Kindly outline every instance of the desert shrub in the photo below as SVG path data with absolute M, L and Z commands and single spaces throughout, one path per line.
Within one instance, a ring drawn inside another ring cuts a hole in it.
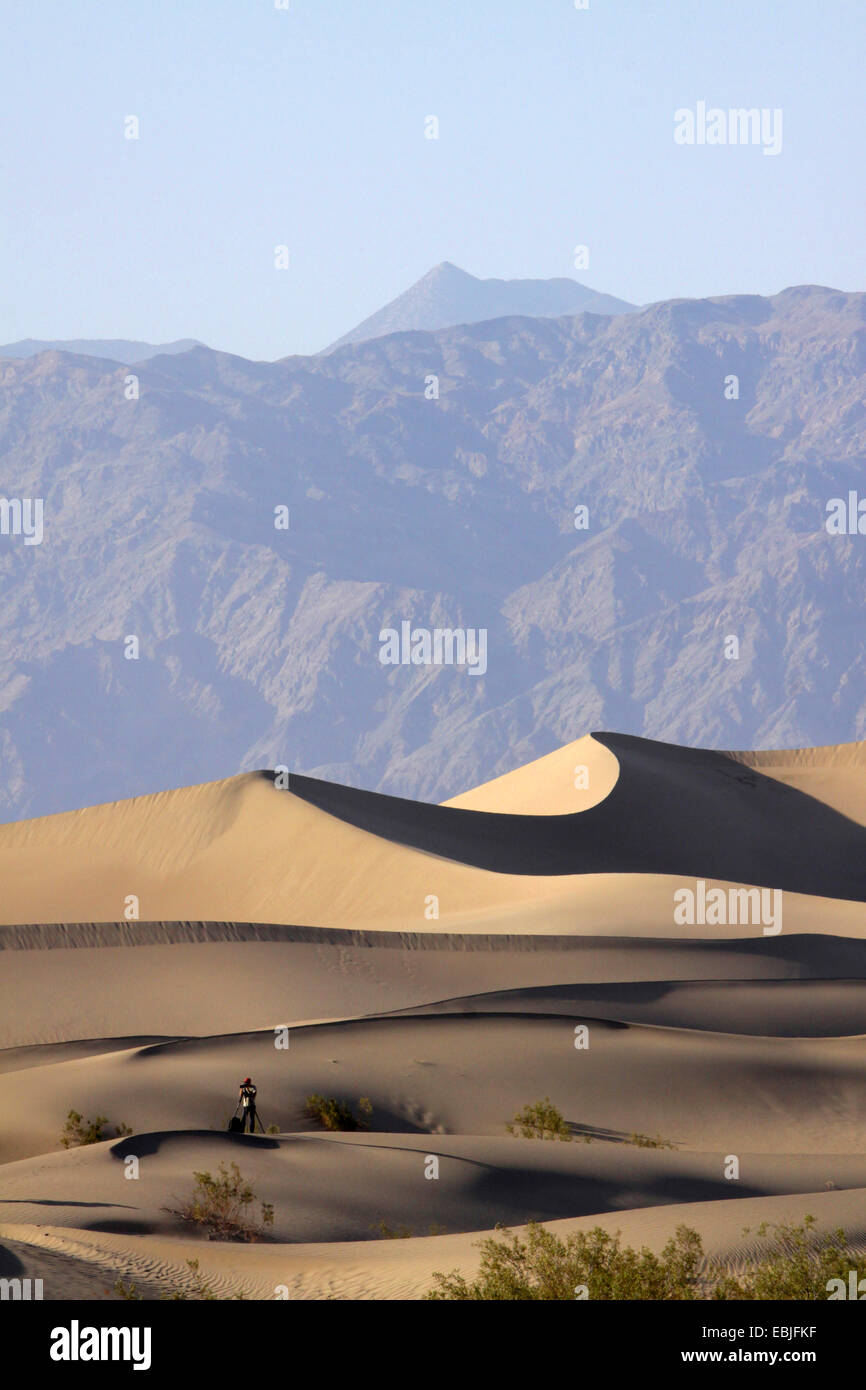
M 250 1183 L 244 1179 L 236 1162 L 227 1167 L 221 1163 L 216 1178 L 208 1171 L 194 1172 L 195 1184 L 192 1196 L 177 1209 L 167 1209 L 182 1219 L 206 1230 L 211 1239 L 254 1241 L 262 1239 L 268 1227 L 273 1226 L 274 1210 L 271 1204 L 261 1203 L 261 1218 L 259 1222 L 253 1220 L 249 1210 L 256 1201 L 255 1193 Z
M 761 1260 L 753 1262 L 745 1272 L 735 1276 L 721 1267 L 716 1268 L 712 1294 L 715 1299 L 736 1300 L 828 1300 L 828 1281 L 841 1278 L 847 1290 L 849 1272 L 854 1269 L 860 1279 L 857 1258 L 850 1248 L 844 1231 L 841 1227 L 820 1237 L 813 1230 L 816 1219 L 808 1214 L 800 1225 L 762 1223 L 754 1233 L 764 1239 L 772 1230 L 771 1249 Z M 743 1234 L 750 1234 L 747 1227 Z
M 637 1132 L 632 1132 L 629 1137 L 628 1143 L 639 1147 L 655 1149 L 672 1149 L 676 1146 L 670 1141 L 657 1134 L 653 1137 Z
M 306 1098 L 305 1113 L 308 1118 L 316 1122 L 324 1129 L 332 1131 L 356 1131 L 368 1127 L 366 1121 L 372 1113 L 372 1104 L 366 1096 L 359 1099 L 358 1106 L 359 1116 L 355 1116 L 349 1106 L 333 1097 L 327 1097 L 317 1094 L 312 1094 Z
M 115 1125 L 113 1135 L 105 1132 L 109 1122 L 106 1116 L 98 1116 L 92 1120 L 85 1119 L 79 1112 L 70 1109 L 59 1140 L 64 1148 L 83 1146 L 98 1143 L 110 1138 L 119 1138 L 131 1136 L 134 1130 L 124 1124 Z
M 509 1231 L 481 1242 L 481 1268 L 475 1279 L 468 1280 L 458 1272 L 434 1274 L 435 1286 L 425 1297 L 436 1300 L 573 1300 L 584 1287 L 590 1300 L 827 1300 L 834 1287 L 829 1281 L 840 1280 L 847 1291 L 852 1270 L 858 1281 L 862 1274 L 842 1228 L 820 1237 L 813 1232 L 814 1218 L 808 1215 L 800 1225 L 761 1225 L 755 1232 L 761 1238 L 774 1231 L 769 1252 L 751 1261 L 746 1271 L 733 1274 L 723 1262 L 706 1263 L 699 1233 L 681 1224 L 658 1257 L 647 1249 L 633 1250 L 599 1227 L 561 1239 L 542 1226 L 530 1222 L 524 1239 Z
M 697 1298 L 697 1272 L 703 1253 L 698 1233 L 681 1225 L 659 1256 L 645 1248 L 637 1251 L 621 1244 L 618 1232 L 614 1237 L 599 1227 L 560 1238 L 539 1224 L 530 1223 L 524 1239 L 507 1230 L 501 1238 L 490 1237 L 480 1243 L 482 1258 L 479 1276 L 470 1282 L 458 1272 L 433 1275 L 437 1285 L 426 1297 L 435 1300 L 574 1300 L 584 1286 L 593 1300 L 691 1300 Z
M 413 1237 L 413 1232 L 411 1228 L 405 1225 L 399 1225 L 395 1227 L 391 1227 L 383 1220 L 382 1220 L 370 1228 L 382 1239 L 407 1239 Z
M 516 1136 L 552 1140 L 570 1141 L 572 1137 L 570 1127 L 556 1106 L 551 1103 L 549 1096 L 545 1099 L 524 1107 L 506 1127 L 509 1133 Z
M 399 1225 L 391 1228 L 383 1219 L 369 1228 L 381 1239 L 406 1239 L 414 1237 L 415 1233 L 408 1225 Z M 446 1228 L 436 1223 L 430 1223 L 426 1233 L 431 1236 L 438 1236 L 446 1233 Z
M 127 1301 L 143 1301 L 144 1297 L 139 1290 L 137 1285 L 131 1282 L 128 1285 L 122 1278 L 118 1278 L 113 1285 L 113 1291 L 118 1297 Z

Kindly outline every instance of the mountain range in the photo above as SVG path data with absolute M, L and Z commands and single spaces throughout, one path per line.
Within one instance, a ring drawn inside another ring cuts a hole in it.
M 568 278 L 509 280 L 477 278 L 445 261 L 428 272 L 411 287 L 331 345 L 326 352 L 345 344 L 364 341 L 396 332 L 430 330 L 512 315 L 554 317 L 586 311 L 604 315 L 630 312 L 636 307 L 612 296 L 596 292 Z M 165 354 L 181 353 L 203 345 L 198 339 L 187 338 L 157 345 L 138 340 L 102 339 L 47 340 L 28 338 L 0 347 L 0 357 L 28 358 L 50 349 L 131 364 Z
M 851 741 L 866 735 L 863 535 L 827 533 L 827 502 L 858 494 L 866 458 L 866 295 L 804 285 L 773 295 L 666 301 L 629 314 L 507 318 L 345 345 L 330 354 L 259 363 L 201 347 L 140 362 L 137 398 L 129 399 L 126 369 L 57 350 L 0 362 L 1 495 L 44 502 L 43 543 L 0 533 L 0 815 L 10 820 L 273 766 L 414 799 L 440 801 L 599 727 L 704 747 L 787 747 Z M 486 674 L 447 665 L 382 665 L 380 633 L 400 626 L 487 630 Z
M 109 339 L 42 340 L 30 338 L 0 346 L 0 357 L 28 358 L 50 349 L 130 364 L 148 359 L 158 355 L 185 352 L 200 345 L 196 339 L 183 339 L 164 344 L 157 345 L 135 340 Z

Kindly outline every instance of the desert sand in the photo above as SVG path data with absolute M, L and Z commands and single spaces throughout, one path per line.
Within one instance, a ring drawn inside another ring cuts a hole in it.
M 186 1260 L 195 1257 L 221 1297 L 418 1298 L 431 1287 L 433 1270 L 476 1269 L 478 1241 L 496 1225 L 541 1220 L 559 1232 L 598 1224 L 659 1249 L 681 1221 L 700 1229 L 708 1252 L 741 1264 L 758 1247 L 742 1228 L 814 1214 L 825 1228 L 843 1224 L 856 1250 L 866 1245 L 866 809 L 864 745 L 781 753 L 707 753 L 601 734 L 579 741 L 437 808 L 294 777 L 286 790 L 265 773 L 1 827 L 0 1240 L 3 1271 L 44 1278 L 47 1297 L 107 1298 L 116 1277 L 138 1281 L 147 1297 L 191 1285 Z M 269 1240 L 250 1245 L 199 1239 L 169 1210 L 191 1191 L 193 1172 L 235 1161 L 275 1213 Z M 754 885 L 781 890 L 785 914 L 778 934 L 758 922 L 684 925 L 673 916 L 674 893 L 697 878 L 727 889 Z M 570 1144 L 511 1137 L 505 1126 L 523 1105 L 549 1096 L 573 1134 Z M 311 1092 L 372 1105 L 365 1132 L 324 1134 L 304 1113 Z M 132 1136 L 64 1150 L 59 1135 L 69 1109 L 133 1128 Z M 254 1076 L 268 1137 L 225 1133 L 242 1076 Z M 729 1154 L 741 1162 L 736 1181 L 723 1172 Z M 637 1146 L 641 1134 L 671 1147 Z

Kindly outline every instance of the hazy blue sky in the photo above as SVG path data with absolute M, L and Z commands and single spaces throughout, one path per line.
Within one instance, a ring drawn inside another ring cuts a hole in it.
M 214 346 L 260 358 L 317 351 L 445 258 L 482 277 L 570 276 L 632 301 L 733 292 L 770 292 L 804 281 L 864 290 L 865 0 L 592 0 L 586 12 L 563 0 L 291 0 L 287 12 L 270 0 L 0 1 L 3 132 L 0 141 L 0 343 L 23 337 L 132 337 L 158 341 L 193 335 Z M 711 105 L 783 108 L 783 149 L 776 158 L 752 146 L 681 147 L 673 141 L 674 111 L 703 100 Z M 589 270 L 573 269 L 575 244 L 590 246 Z M 290 247 L 289 271 L 273 268 L 277 244 Z M 439 141 L 423 138 L 427 115 L 440 118 Z M 126 116 L 140 118 L 140 140 L 124 139 Z

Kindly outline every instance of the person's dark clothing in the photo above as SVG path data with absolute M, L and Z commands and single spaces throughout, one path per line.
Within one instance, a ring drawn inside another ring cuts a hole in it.
M 249 1132 L 254 1134 L 257 1114 L 256 1109 L 256 1099 L 257 1089 L 254 1084 L 240 1086 L 240 1099 L 242 1106 L 241 1121 L 242 1119 L 241 1132 L 245 1132 L 245 1125 L 249 1118 Z

